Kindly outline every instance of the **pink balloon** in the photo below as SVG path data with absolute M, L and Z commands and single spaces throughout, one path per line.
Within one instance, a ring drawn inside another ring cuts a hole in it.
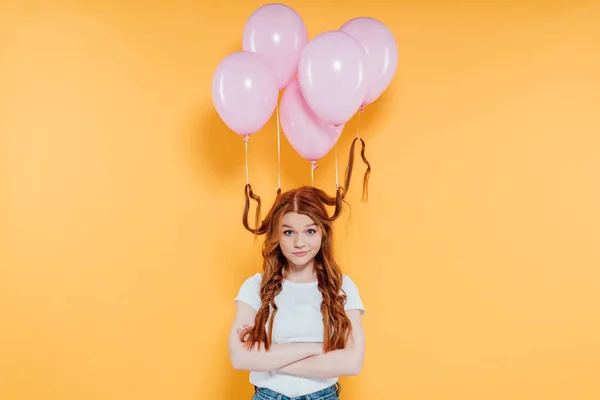
M 369 80 L 367 55 L 361 44 L 349 34 L 338 31 L 330 31 L 319 35 L 309 42 L 301 56 L 298 73 L 298 77 L 303 96 L 314 112 L 323 120 L 335 125 L 343 124 L 350 120 L 363 103 L 367 93 Z
M 368 67 L 370 75 L 370 81 L 368 91 L 363 105 L 369 104 L 375 101 L 387 88 L 391 82 L 396 70 L 398 62 L 398 51 L 396 42 L 392 33 L 384 24 L 375 19 L 367 17 L 359 17 L 351 20 L 345 23 L 340 29 L 340 31 L 350 34 L 363 46 L 368 55 Z
M 239 51 L 229 55 L 219 64 L 214 74 L 212 82 L 212 96 L 214 105 L 220 117 L 231 130 L 240 135 L 251 135 L 263 128 L 274 112 L 278 98 L 278 91 L 275 76 L 267 61 L 260 56 L 254 53 Z
M 288 6 L 281 4 L 267 4 L 257 9 L 250 17 L 246 23 L 243 33 L 242 50 L 254 52 L 264 56 L 271 64 L 275 72 L 279 89 L 284 88 L 296 74 L 301 53 L 308 42 L 308 33 L 303 20 L 298 13 Z
M 302 96 L 298 81 L 295 78 L 284 91 L 280 104 L 280 120 L 285 136 L 294 149 L 304 158 L 310 161 L 315 162 L 327 154 L 333 147 L 339 138 L 343 129 L 343 125 L 339 126 L 334 126 L 323 121 L 318 118 L 308 105 Z

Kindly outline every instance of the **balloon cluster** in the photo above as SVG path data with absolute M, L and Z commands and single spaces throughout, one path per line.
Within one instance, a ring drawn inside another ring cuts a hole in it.
M 347 22 L 337 30 L 324 32 L 309 41 L 306 27 L 303 20 L 297 12 L 283 4 L 271 3 L 258 8 L 247 21 L 243 31 L 242 50 L 229 55 L 218 65 L 213 78 L 212 87 L 213 102 L 220 117 L 229 128 L 246 139 L 263 128 L 276 110 L 280 90 L 284 89 L 280 104 L 280 114 L 281 126 L 288 141 L 301 156 L 314 163 L 330 151 L 338 140 L 346 123 L 363 107 L 375 101 L 388 87 L 396 70 L 398 59 L 398 52 L 395 40 L 390 30 L 378 20 L 367 17 L 356 18 Z

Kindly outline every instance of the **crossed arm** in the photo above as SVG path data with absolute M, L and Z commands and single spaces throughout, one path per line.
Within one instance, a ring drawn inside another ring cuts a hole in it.
M 360 373 L 363 364 L 365 348 L 364 332 L 362 326 L 360 310 L 348 310 L 347 314 L 352 324 L 352 335 L 345 349 L 324 353 L 322 343 L 304 343 L 274 344 L 268 352 L 264 348 L 248 350 L 244 348 L 239 338 L 239 331 L 245 325 L 253 325 L 256 312 L 253 308 L 242 302 L 238 302 L 236 314 L 229 338 L 229 352 L 231 363 L 235 369 L 262 372 L 276 371 L 296 376 L 318 378 L 334 377 L 356 375 Z

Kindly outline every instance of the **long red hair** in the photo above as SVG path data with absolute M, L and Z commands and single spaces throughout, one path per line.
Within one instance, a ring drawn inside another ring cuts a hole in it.
M 344 191 L 339 189 L 334 199 L 318 188 L 304 186 L 277 196 L 275 203 L 258 229 L 254 233 L 265 233 L 265 240 L 262 251 L 263 259 L 263 273 L 260 293 L 262 304 L 256 315 L 255 324 L 241 332 L 240 337 L 247 348 L 263 345 L 268 351 L 272 343 L 273 320 L 278 310 L 274 300 L 281 291 L 287 262 L 279 246 L 283 216 L 289 212 L 301 213 L 311 218 L 319 227 L 322 233 L 321 249 L 315 257 L 315 270 L 318 281 L 318 287 L 322 295 L 321 312 L 323 316 L 324 332 L 324 350 L 328 351 L 345 348 L 350 333 L 351 325 L 344 308 L 346 296 L 342 291 L 342 273 L 333 256 L 333 221 L 340 215 Z M 329 217 L 326 205 L 336 206 L 334 213 Z

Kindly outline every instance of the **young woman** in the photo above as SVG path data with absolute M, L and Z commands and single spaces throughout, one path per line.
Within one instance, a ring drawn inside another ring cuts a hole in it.
M 243 283 L 236 298 L 237 309 L 229 339 L 230 360 L 235 369 L 251 371 L 249 380 L 255 387 L 254 400 L 286 400 L 291 399 L 338 400 L 340 388 L 338 377 L 359 374 L 363 365 L 365 341 L 361 320 L 364 309 L 357 287 L 349 277 L 342 274 L 333 256 L 333 222 L 340 214 L 344 195 L 342 187 L 333 199 L 321 190 L 313 187 L 303 187 L 279 195 L 265 219 L 257 229 L 249 229 L 256 234 L 266 234 L 263 250 L 263 272 L 250 277 Z M 335 205 L 335 212 L 329 217 L 326 205 Z M 245 217 L 247 229 L 247 211 L 246 207 Z

